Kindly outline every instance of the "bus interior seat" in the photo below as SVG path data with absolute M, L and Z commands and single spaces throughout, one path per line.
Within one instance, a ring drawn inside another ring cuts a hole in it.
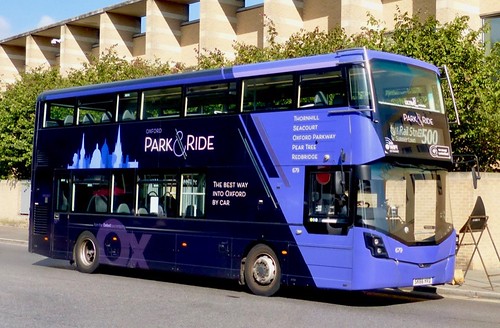
M 328 105 L 328 101 L 323 92 L 322 91 L 318 91 L 315 96 L 314 101 L 314 105 L 317 106 L 326 106 Z
M 106 197 L 99 195 L 94 195 L 90 200 L 87 208 L 87 212 L 94 213 L 106 213 L 107 211 L 107 201 Z
M 130 208 L 126 203 L 120 203 L 118 207 L 116 212 L 120 214 L 129 214 L 131 213 Z
M 122 117 L 122 121 L 126 121 L 135 120 L 135 116 L 133 112 L 127 109 L 127 110 L 124 111 Z
M 347 106 L 347 104 L 346 97 L 344 95 L 340 95 L 338 94 L 334 96 L 333 102 L 333 106 L 338 107 Z
M 64 120 L 63 124 L 64 126 L 68 126 L 73 125 L 73 115 L 67 115 Z
M 186 207 L 185 216 L 188 217 L 193 217 L 195 216 L 194 207 L 193 205 L 189 205 Z
M 88 112 L 87 114 L 85 114 L 82 120 L 82 124 L 84 125 L 93 124 L 94 122 L 93 118 L 92 117 Z
M 138 215 L 147 215 L 149 214 L 146 208 L 141 207 L 141 208 L 138 209 Z
M 101 117 L 101 123 L 108 123 L 112 121 L 112 117 L 110 112 L 104 112 Z
M 51 120 L 47 120 L 45 123 L 45 127 L 58 127 L 59 125 L 60 124 L 56 121 Z
M 189 205 L 186 207 L 185 216 L 186 217 L 201 217 L 203 216 L 203 212 L 199 209 L 196 209 L 195 211 L 195 206 L 193 205 Z

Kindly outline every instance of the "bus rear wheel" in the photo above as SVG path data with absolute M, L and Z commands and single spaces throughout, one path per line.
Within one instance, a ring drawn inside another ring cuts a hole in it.
M 99 265 L 99 252 L 97 239 L 95 237 L 91 232 L 85 230 L 78 238 L 75 245 L 74 250 L 74 256 L 77 270 L 84 273 L 92 273 L 96 271 Z
M 246 284 L 252 293 L 262 296 L 271 296 L 279 290 L 281 279 L 281 270 L 279 262 L 275 253 L 268 245 L 258 244 L 251 249 L 247 256 L 245 263 L 244 275 Z

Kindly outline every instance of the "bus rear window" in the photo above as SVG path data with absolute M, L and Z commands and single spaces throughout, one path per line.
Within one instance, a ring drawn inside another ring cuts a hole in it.
M 46 104 L 46 113 L 44 123 L 44 127 L 46 128 L 64 126 L 69 126 L 74 124 L 75 108 L 74 103 L 74 99 L 70 99 L 63 102 L 55 102 Z

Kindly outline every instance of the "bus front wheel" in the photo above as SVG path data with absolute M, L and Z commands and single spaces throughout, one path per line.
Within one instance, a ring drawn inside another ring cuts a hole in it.
M 77 270 L 84 273 L 93 273 L 98 268 L 99 264 L 99 253 L 98 244 L 97 240 L 93 234 L 85 230 L 78 238 L 75 245 L 74 252 L 74 256 Z
M 262 296 L 271 296 L 277 292 L 280 288 L 281 272 L 280 264 L 274 251 L 266 245 L 258 244 L 251 249 L 246 258 L 244 274 L 246 284 L 252 293 Z

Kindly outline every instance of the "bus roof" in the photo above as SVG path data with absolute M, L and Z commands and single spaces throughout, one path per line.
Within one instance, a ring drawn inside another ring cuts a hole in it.
M 139 89 L 152 89 L 177 85 L 203 83 L 240 78 L 273 74 L 334 67 L 341 64 L 363 62 L 366 54 L 368 60 L 377 59 L 396 61 L 434 71 L 438 74 L 438 68 L 425 62 L 407 57 L 390 53 L 360 48 L 354 48 L 327 54 L 257 63 L 240 65 L 232 67 L 198 71 L 121 81 L 97 84 L 47 91 L 41 94 L 37 100 L 42 101 L 49 101 L 63 98 L 103 94 L 117 92 L 126 92 Z

